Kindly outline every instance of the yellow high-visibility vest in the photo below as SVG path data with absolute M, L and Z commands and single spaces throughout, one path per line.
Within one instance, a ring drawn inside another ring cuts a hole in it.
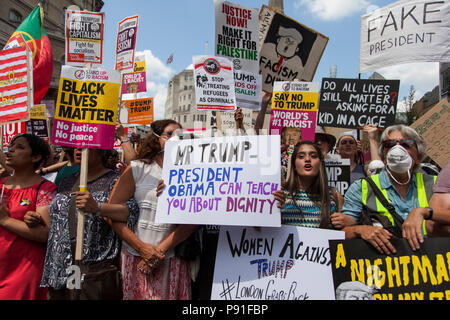
M 369 208 L 370 212 L 375 212 L 388 218 L 394 227 L 395 225 L 394 220 L 392 216 L 388 210 L 380 201 L 375 195 L 373 191 L 369 187 L 367 181 L 361 178 L 362 196 L 362 201 L 363 205 Z M 433 191 L 433 186 L 436 180 L 437 176 L 424 175 L 421 173 L 415 173 L 417 184 L 417 195 L 420 208 L 421 207 L 428 207 L 428 202 L 432 195 Z M 380 183 L 379 174 L 370 176 L 370 177 L 385 197 L 390 204 L 391 202 L 388 196 L 386 189 L 382 188 Z M 423 222 L 423 234 L 426 235 L 425 220 Z

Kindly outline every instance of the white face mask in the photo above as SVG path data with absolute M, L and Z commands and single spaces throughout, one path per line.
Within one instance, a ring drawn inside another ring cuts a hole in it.
M 413 164 L 413 160 L 405 148 L 400 145 L 396 145 L 391 148 L 388 152 L 386 156 L 387 166 L 391 171 L 399 174 L 409 172 Z

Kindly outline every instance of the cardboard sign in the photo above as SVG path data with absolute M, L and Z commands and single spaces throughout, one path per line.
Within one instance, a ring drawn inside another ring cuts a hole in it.
M 275 82 L 274 89 L 274 93 L 272 97 L 272 103 L 270 129 L 270 134 L 281 134 L 282 128 L 296 128 L 300 130 L 301 138 L 302 141 L 308 140 L 313 141 L 315 136 L 316 116 L 318 108 L 319 84 L 310 82 Z
M 345 232 L 322 229 L 286 226 L 279 228 L 264 228 L 260 231 L 253 228 L 231 227 L 221 227 L 217 250 L 211 299 L 218 300 L 335 300 L 331 266 L 331 258 L 328 241 L 330 239 L 345 239 Z
M 118 70 L 132 69 L 134 65 L 134 59 L 135 47 L 137 35 L 138 21 L 139 17 L 137 14 L 136 16 L 128 17 L 118 23 L 118 30 L 116 48 L 116 54 L 115 69 Z
M 233 76 L 233 68 L 231 63 L 227 58 L 208 56 L 193 56 L 194 72 L 195 91 L 197 110 L 233 111 L 236 109 L 235 90 Z
M 450 51 L 448 47 L 450 40 L 450 18 L 450 2 L 443 1 L 411 0 L 413 1 L 398 1 L 365 15 L 361 16 L 360 50 L 359 73 L 363 73 L 393 65 L 415 62 L 450 62 Z
M 124 101 L 128 111 L 128 119 L 127 123 L 132 124 L 138 124 L 147 125 L 154 121 L 154 115 L 153 98 L 143 98 L 145 99 L 128 100 Z
M 74 66 L 83 66 L 87 63 L 90 63 L 99 65 L 103 64 L 104 20 L 104 13 L 84 11 L 73 11 L 67 10 L 65 16 L 65 41 L 66 55 L 65 53 L 66 64 Z
M 395 119 L 400 81 L 398 80 L 382 80 L 350 79 L 323 78 L 319 106 L 318 125 L 343 128 L 361 128 L 368 124 L 372 124 L 379 128 L 385 128 L 395 123 Z
M 48 130 L 48 126 L 46 114 L 46 105 L 41 104 L 39 105 L 34 105 L 30 112 L 30 120 L 26 122 L 26 132 L 37 136 L 43 138 L 49 138 Z
M 18 121 L 25 121 L 29 119 L 29 110 L 33 104 L 32 60 L 30 50 L 26 47 L 19 46 L 14 48 L 0 51 L 0 123 L 3 124 Z
M 444 168 L 450 158 L 450 102 L 443 100 L 441 100 L 430 110 L 422 116 L 415 122 L 411 126 L 411 128 L 415 129 L 422 137 L 425 141 L 427 145 L 426 154 L 442 168 Z
M 117 118 L 120 83 L 120 74 L 118 71 L 93 69 L 82 69 L 63 65 L 60 79 L 52 136 L 52 144 L 71 147 L 82 148 L 89 148 L 112 149 L 114 144 L 115 128 Z
M 267 6 L 263 6 L 260 13 L 260 26 L 259 37 L 261 42 L 260 61 L 260 68 L 262 76 L 263 91 L 272 92 L 275 81 L 291 81 L 298 79 L 301 81 L 312 81 L 317 67 L 324 51 L 328 41 L 327 37 L 278 12 Z
M 166 185 L 164 191 L 158 198 L 158 203 L 155 221 L 160 223 L 236 225 L 267 226 L 280 226 L 280 212 L 272 192 L 280 189 L 279 147 L 279 136 L 262 136 L 243 136 L 194 139 L 176 141 L 168 140 L 165 145 L 164 164 L 162 177 Z
M 328 185 L 335 188 L 343 196 L 350 185 L 350 159 L 324 159 L 328 180 Z
M 420 250 L 412 251 L 406 239 L 390 239 L 397 252 L 389 255 L 380 254 L 367 242 L 361 239 L 347 240 L 342 241 L 330 240 L 330 249 L 331 253 L 334 284 L 337 300 L 357 299 L 366 300 L 446 300 L 450 299 L 449 282 L 449 267 L 448 260 L 449 256 L 450 238 L 426 238 L 420 246 Z

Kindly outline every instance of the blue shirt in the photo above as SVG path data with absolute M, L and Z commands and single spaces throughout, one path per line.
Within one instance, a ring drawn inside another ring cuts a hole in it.
M 415 173 L 412 175 L 410 184 L 408 187 L 407 193 L 404 202 L 391 182 L 385 169 L 379 175 L 380 184 L 381 188 L 386 189 L 388 198 L 398 214 L 404 219 L 406 219 L 412 209 L 420 206 L 418 201 L 417 192 L 417 181 Z M 361 180 L 358 180 L 351 184 L 345 195 L 345 201 L 341 212 L 349 216 L 358 222 L 363 210 Z

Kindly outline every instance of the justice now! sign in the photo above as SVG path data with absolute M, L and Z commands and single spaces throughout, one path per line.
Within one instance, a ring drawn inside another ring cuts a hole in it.
M 55 112 L 55 118 L 53 126 L 52 143 L 57 145 L 82 148 L 91 148 L 112 149 L 114 143 L 115 127 L 117 116 L 120 85 L 120 75 L 119 71 L 91 69 L 83 69 L 67 66 L 63 66 L 62 68 Z

